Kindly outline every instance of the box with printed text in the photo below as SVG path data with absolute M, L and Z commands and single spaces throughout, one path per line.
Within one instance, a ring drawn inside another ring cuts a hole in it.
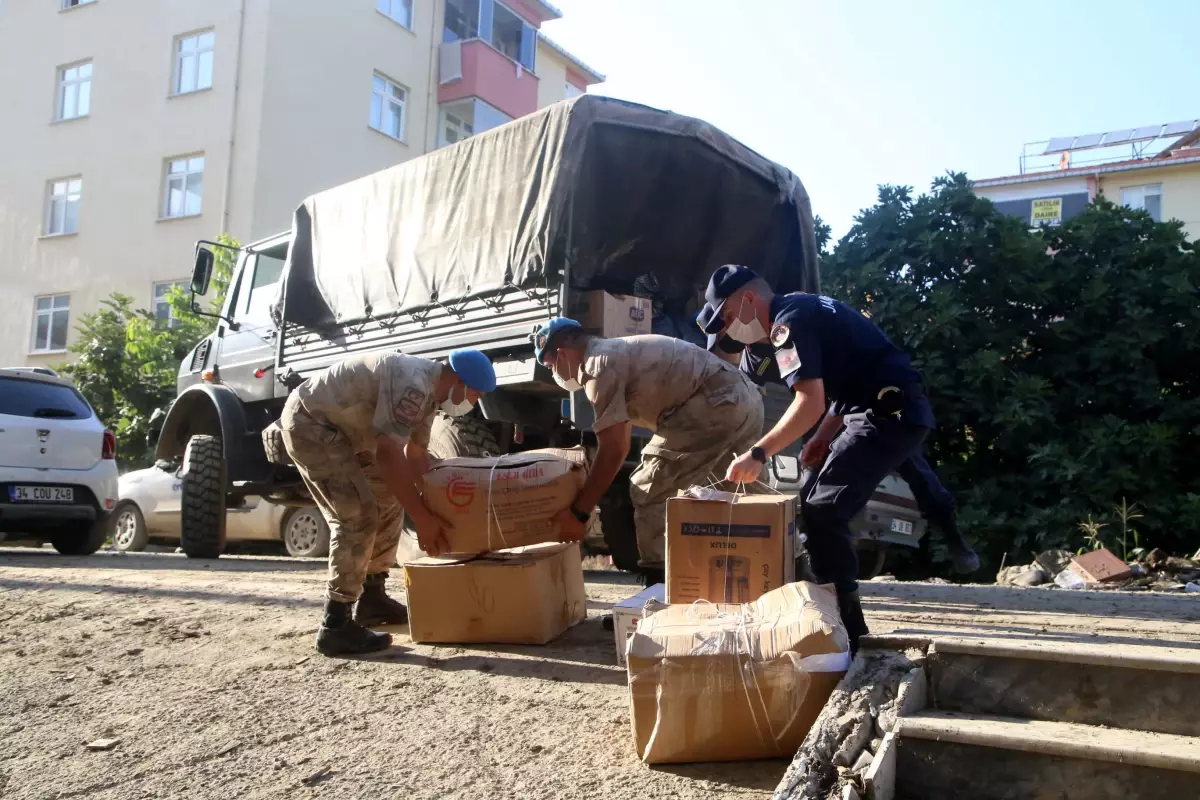
M 717 493 L 711 500 L 679 495 L 668 500 L 666 546 L 666 599 L 669 604 L 689 603 L 699 600 L 721 603 L 750 603 L 764 594 L 794 580 L 795 497 L 787 495 L 736 495 Z

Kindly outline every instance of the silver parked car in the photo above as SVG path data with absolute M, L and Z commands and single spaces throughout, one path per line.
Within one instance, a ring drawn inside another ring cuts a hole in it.
M 118 550 L 133 552 L 140 551 L 153 541 L 177 543 L 180 535 L 181 483 L 179 463 L 160 461 L 153 467 L 127 473 L 119 478 L 118 492 L 119 500 L 110 518 L 110 537 Z M 314 507 L 288 507 L 267 502 L 258 497 L 248 495 L 242 507 L 228 509 L 226 524 L 227 543 L 281 542 L 292 557 L 325 557 L 329 551 L 329 529 L 319 510 Z

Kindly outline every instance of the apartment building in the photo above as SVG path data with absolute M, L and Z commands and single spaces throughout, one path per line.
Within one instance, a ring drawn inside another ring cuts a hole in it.
M 548 39 L 538 29 L 561 13 L 543 0 L 38 0 L 0 1 L 0 342 L 0 365 L 51 365 L 64 359 L 80 315 L 97 309 L 110 292 L 120 291 L 170 323 L 164 293 L 189 275 L 194 242 L 227 231 L 246 243 L 288 228 L 294 207 L 314 192 L 406 160 L 581 93 L 604 78 Z
M 992 200 L 1001 211 L 1027 220 L 1031 226 L 1057 223 L 1075 216 L 1100 195 L 1116 203 L 1147 211 L 1156 220 L 1180 220 L 1189 238 L 1200 239 L 1200 120 L 1186 120 L 1099 133 L 1062 137 L 1026 144 L 1019 159 L 1019 174 L 973 181 L 974 193 Z

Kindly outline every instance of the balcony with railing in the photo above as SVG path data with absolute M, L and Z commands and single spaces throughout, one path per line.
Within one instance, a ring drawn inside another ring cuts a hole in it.
M 438 103 L 444 104 L 471 98 L 479 98 L 510 117 L 518 117 L 536 110 L 538 89 L 536 62 L 537 25 L 542 21 L 540 17 L 532 22 L 497 0 L 447 0 L 443 39 L 439 56 L 439 78 Z M 527 2 L 517 5 L 529 14 Z

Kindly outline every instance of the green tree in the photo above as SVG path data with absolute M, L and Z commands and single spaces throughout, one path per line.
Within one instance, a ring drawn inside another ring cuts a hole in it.
M 1145 513 L 1140 526 L 1143 542 L 1193 550 L 1200 544 L 1200 341 L 1200 254 L 1177 222 L 1155 223 L 1145 212 L 1114 205 L 1103 198 L 1062 226 L 1031 232 L 1025 221 L 999 213 L 990 201 L 973 195 L 965 175 L 937 179 L 930 194 L 915 196 L 907 187 L 881 187 L 877 205 L 861 213 L 852 229 L 823 260 L 823 289 L 869 314 L 923 369 L 940 426 L 928 446 L 944 480 L 957 496 L 964 527 L 996 562 L 1005 550 L 1018 559 L 1045 547 L 1083 544 L 1078 523 L 1092 513 L 1110 509 L 1127 497 Z
M 148 466 L 153 454 L 146 441 L 150 418 L 156 408 L 166 407 L 175 397 L 176 376 L 182 359 L 214 328 L 212 320 L 191 311 L 189 291 L 177 287 L 168 294 L 174 320 L 169 326 L 145 309 L 135 308 L 132 297 L 114 292 L 96 312 L 83 315 L 78 325 L 79 339 L 69 349 L 76 359 L 57 369 L 71 379 L 95 409 L 100 419 L 116 434 L 119 444 L 118 455 L 124 468 Z M 208 302 L 208 311 L 217 312 L 223 303 L 233 269 L 236 250 L 216 247 L 214 271 Z M 218 241 L 236 249 L 238 241 L 223 234 Z

